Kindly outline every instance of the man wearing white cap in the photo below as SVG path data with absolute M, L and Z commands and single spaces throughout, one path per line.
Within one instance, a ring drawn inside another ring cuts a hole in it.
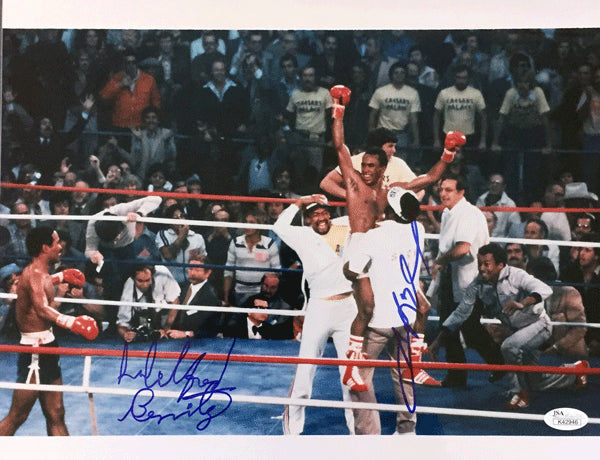
M 416 423 L 413 383 L 405 383 L 399 375 L 400 362 L 406 362 L 411 369 L 410 338 L 415 334 L 413 328 L 416 319 L 418 279 L 422 257 L 420 252 L 424 242 L 424 227 L 414 222 L 421 209 L 415 193 L 406 191 L 399 187 L 392 187 L 387 194 L 388 204 L 385 209 L 385 220 L 364 235 L 361 246 L 351 254 L 345 273 L 347 277 L 356 279 L 366 266 L 374 296 L 374 308 L 368 312 L 368 326 L 364 333 L 363 349 L 368 358 L 376 359 L 385 346 L 389 359 L 398 361 L 398 367 L 391 368 L 391 372 L 397 404 L 407 408 L 397 413 L 395 434 L 414 434 Z M 354 409 L 356 434 L 382 434 L 378 410 Z M 376 403 L 373 385 L 374 367 L 361 367 L 358 372 L 369 389 L 363 392 L 351 392 L 352 401 Z
M 298 254 L 310 292 L 306 311 L 299 354 L 300 358 L 317 358 L 322 356 L 328 339 L 332 338 L 339 357 L 343 357 L 349 340 L 350 326 L 357 312 L 356 304 L 352 294 L 352 283 L 344 277 L 342 267 L 344 260 L 341 255 L 348 235 L 348 227 L 331 219 L 329 208 L 324 195 L 316 194 L 299 198 L 280 214 L 272 229 Z M 309 399 L 312 393 L 312 385 L 317 365 L 301 364 L 297 366 L 290 397 Z M 305 406 L 290 405 L 286 407 L 283 421 L 285 434 L 299 434 L 304 430 Z M 303 206 L 306 220 L 309 226 L 296 226 L 291 224 L 298 211 Z M 354 434 L 354 422 L 351 410 L 345 410 L 346 422 L 350 433 Z M 349 389 L 342 384 L 343 400 L 350 401 Z M 344 374 L 344 367 L 340 365 L 340 379 Z

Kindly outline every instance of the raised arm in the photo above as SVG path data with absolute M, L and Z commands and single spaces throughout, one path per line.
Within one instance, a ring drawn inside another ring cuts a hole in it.
M 344 180 L 340 173 L 335 169 L 333 169 L 323 178 L 320 184 L 320 188 L 324 191 L 334 196 L 344 199 L 346 198 L 346 190 L 344 187 Z
M 159 207 L 162 201 L 162 198 L 158 196 L 148 196 L 129 202 L 117 204 L 108 209 L 109 211 L 116 215 L 127 216 L 129 220 L 136 220 L 129 218 L 129 214 L 133 214 L 137 213 L 143 216 L 147 215 Z
M 62 140 L 66 146 L 71 143 L 80 137 L 87 124 L 90 114 L 94 106 L 95 102 L 94 96 L 90 94 L 85 97 L 82 103 L 81 107 L 82 111 L 80 116 L 77 121 L 70 130 L 62 135 Z
M 406 190 L 410 190 L 414 192 L 420 191 L 439 180 L 446 169 L 448 163 L 452 162 L 456 153 L 466 142 L 466 137 L 460 132 L 455 132 L 451 131 L 446 135 L 445 142 L 445 148 L 441 158 L 426 174 L 419 176 L 408 182 L 398 182 L 390 184 L 390 188 L 394 186 L 400 186 Z

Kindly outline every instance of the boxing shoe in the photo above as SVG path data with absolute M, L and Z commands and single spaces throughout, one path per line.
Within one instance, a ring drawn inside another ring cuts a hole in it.
M 351 391 L 358 392 L 364 392 L 368 390 L 368 387 L 362 378 L 359 373 L 359 368 L 353 365 L 347 365 L 344 374 L 342 381 L 344 385 L 348 386 Z M 349 349 L 346 353 L 346 357 L 349 359 L 358 360 L 363 360 L 368 358 L 362 349 L 364 339 L 360 336 L 350 335 Z
M 518 410 L 526 408 L 530 405 L 530 401 L 529 396 L 526 390 L 521 390 L 518 394 L 514 394 L 510 400 L 504 405 L 505 409 L 510 410 Z
M 402 369 L 402 380 L 405 382 L 413 382 L 417 385 L 438 387 L 442 385 L 442 383 L 429 375 L 425 370 L 421 369 L 417 369 L 415 374 L 415 370 L 408 368 Z
M 413 369 L 409 367 L 402 370 L 401 377 L 404 382 L 413 382 L 417 385 L 429 386 L 433 386 L 437 387 L 442 383 L 432 377 L 423 369 Z M 424 335 L 422 334 L 411 335 L 410 342 L 411 363 L 417 363 L 422 361 L 422 354 L 427 352 L 427 345 L 424 339 Z

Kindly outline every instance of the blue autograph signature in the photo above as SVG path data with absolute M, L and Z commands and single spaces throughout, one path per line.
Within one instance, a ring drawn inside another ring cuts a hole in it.
M 399 260 L 401 271 L 405 281 L 411 286 L 406 288 L 400 293 L 392 292 L 393 297 L 406 334 L 402 334 L 395 327 L 393 330 L 398 342 L 397 351 L 397 356 L 398 370 L 401 375 L 402 370 L 400 366 L 401 356 L 410 370 L 413 394 L 413 398 L 417 399 L 414 390 L 415 385 L 414 378 L 415 374 L 412 365 L 410 345 L 410 335 L 417 336 L 412 327 L 404 309 L 406 308 L 416 312 L 418 303 L 417 298 L 417 291 L 415 283 L 418 281 L 418 274 L 419 258 L 423 258 L 423 254 L 419 244 L 419 234 L 416 220 L 411 223 L 412 236 L 415 242 L 417 251 L 414 264 L 412 270 L 403 254 L 400 255 Z M 407 399 L 403 385 L 401 385 L 404 401 L 409 412 L 413 413 L 416 409 L 416 402 L 410 404 Z
M 148 351 L 144 367 L 134 375 L 127 373 L 128 359 L 128 343 L 124 344 L 123 352 L 118 379 L 118 385 L 125 377 L 132 380 L 143 379 L 144 386 L 135 394 L 127 411 L 118 421 L 122 422 L 129 416 L 138 422 L 145 422 L 157 418 L 157 424 L 169 418 L 174 421 L 184 416 L 190 418 L 195 416 L 201 417 L 195 428 L 199 431 L 203 431 L 208 427 L 212 419 L 220 415 L 228 409 L 232 402 L 231 397 L 228 392 L 236 389 L 236 387 L 218 388 L 226 370 L 232 350 L 235 344 L 235 338 L 230 348 L 222 372 L 217 380 L 201 379 L 194 375 L 205 354 L 203 353 L 189 365 L 182 375 L 178 376 L 183 370 L 178 369 L 185 358 L 190 348 L 191 340 L 188 338 L 171 373 L 167 375 L 160 370 L 153 376 L 153 369 L 157 348 L 156 342 L 152 343 Z M 158 414 L 149 407 L 154 398 L 154 387 L 164 387 L 170 383 L 183 386 L 176 402 L 185 404 L 185 409 L 178 414 L 172 413 Z M 217 404 L 211 404 L 211 397 L 215 394 L 225 394 L 229 400 L 221 403 L 225 406 L 219 409 Z M 202 391 L 193 392 L 196 388 Z

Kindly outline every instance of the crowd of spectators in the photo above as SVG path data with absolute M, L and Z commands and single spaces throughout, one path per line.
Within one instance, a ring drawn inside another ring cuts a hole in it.
M 354 152 L 364 146 L 369 130 L 384 126 L 397 137 L 397 153 L 417 172 L 427 170 L 439 154 L 440 143 L 447 131 L 460 130 L 467 135 L 467 145 L 449 169 L 467 178 L 466 199 L 479 206 L 567 206 L 597 208 L 600 178 L 600 31 L 595 29 L 440 31 L 330 31 L 53 30 L 3 30 L 2 181 L 46 185 L 287 198 L 318 192 L 320 180 L 336 166 L 337 158 L 330 144 L 330 86 L 343 83 L 353 91 L 344 120 L 347 143 Z M 302 268 L 296 254 L 272 232 L 224 227 L 219 222 L 273 223 L 284 207 L 281 203 L 243 205 L 234 201 L 211 201 L 194 198 L 166 198 L 153 209 L 142 208 L 142 216 L 214 221 L 214 227 L 135 223 L 137 195 L 109 194 L 2 189 L 1 213 L 49 215 L 91 215 L 108 212 L 129 217 L 119 240 L 98 234 L 93 222 L 50 220 L 64 243 L 63 264 L 85 268 L 88 282 L 82 292 L 69 291 L 65 295 L 91 299 L 83 308 L 114 331 L 132 340 L 131 313 L 99 308 L 92 299 L 121 299 L 125 291 L 154 302 L 159 290 L 146 292 L 142 282 L 169 285 L 166 303 L 188 303 L 187 288 L 209 281 L 212 291 L 201 297 L 227 305 L 270 305 L 272 296 L 265 292 L 265 270 Z M 486 215 L 490 236 L 582 241 L 581 247 L 521 245 L 522 266 L 540 255 L 550 258 L 559 280 L 577 282 L 588 322 L 600 322 L 599 251 L 584 244 L 599 240 L 597 214 L 492 212 Z M 27 232 L 41 221 L 25 219 L 1 222 L 10 240 L 2 240 L 0 267 L 2 290 L 10 292 L 12 280 L 29 261 L 24 243 Z M 225 332 L 260 337 L 260 326 L 268 337 L 297 336 L 296 324 L 258 315 L 209 317 L 211 335 Z M 168 310 L 147 320 L 163 335 L 202 335 L 196 321 Z M 279 272 L 266 278 L 277 285 L 279 301 L 296 310 L 304 304 L 299 273 Z M 420 220 L 432 234 L 440 231 L 440 212 L 423 212 Z M 584 337 L 591 352 L 600 355 L 600 329 L 589 329 Z M 440 204 L 438 185 L 427 190 L 423 204 Z M 109 263 L 97 271 L 93 252 L 103 252 Z M 192 261 L 215 264 L 211 270 L 193 270 Z M 245 270 L 246 266 L 263 268 L 261 272 Z

